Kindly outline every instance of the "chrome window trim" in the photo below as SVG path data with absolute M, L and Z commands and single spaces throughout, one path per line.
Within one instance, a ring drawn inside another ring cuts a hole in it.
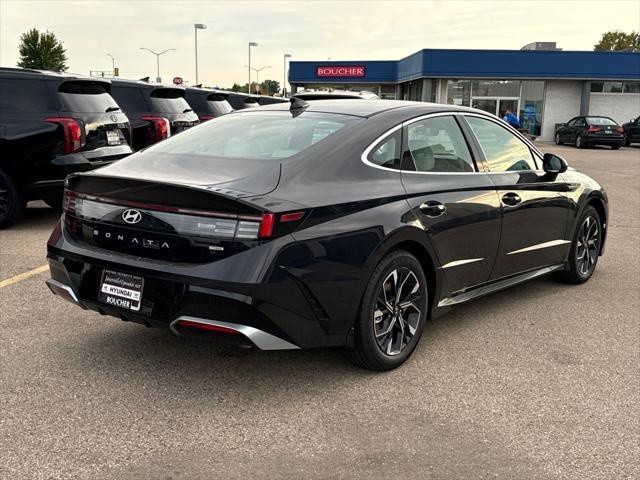
M 361 155 L 361 161 L 366 165 L 370 167 L 386 171 L 397 173 L 424 175 L 463 175 L 486 174 L 511 174 L 525 172 L 529 172 L 544 173 L 544 170 L 537 169 L 537 163 L 535 170 L 526 170 L 495 172 L 489 171 L 457 172 L 422 172 L 390 168 L 381 166 L 373 163 L 369 161 L 368 157 L 375 146 L 380 142 L 400 129 L 406 126 L 424 119 L 443 116 L 473 116 L 489 120 L 504 128 L 511 133 L 524 142 L 526 146 L 530 148 L 534 157 L 541 163 L 543 155 L 533 144 L 515 129 L 498 118 L 487 114 L 463 111 L 449 111 L 445 112 L 438 112 L 426 114 L 407 120 L 393 127 L 382 134 L 378 137 L 365 149 Z M 461 133 L 465 136 L 464 132 Z

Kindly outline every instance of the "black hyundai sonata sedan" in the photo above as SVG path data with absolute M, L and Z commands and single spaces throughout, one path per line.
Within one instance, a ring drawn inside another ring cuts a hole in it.
M 178 335 L 206 336 L 267 350 L 341 346 L 358 365 L 384 371 L 402 364 L 416 347 L 427 319 L 440 315 L 453 306 L 551 272 L 562 281 L 581 284 L 591 277 L 604 247 L 608 214 L 606 193 L 594 180 L 572 169 L 558 156 L 540 153 L 529 141 L 496 117 L 471 108 L 396 101 L 329 100 L 309 102 L 294 98 L 291 103 L 232 113 L 192 129 L 100 170 L 67 177 L 63 217 L 47 243 L 51 278 L 47 282 L 52 291 L 86 309 L 151 326 L 167 328 Z

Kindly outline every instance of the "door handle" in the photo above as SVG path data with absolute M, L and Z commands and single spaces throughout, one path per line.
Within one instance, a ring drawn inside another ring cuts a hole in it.
M 419 210 L 427 216 L 433 218 L 440 216 L 446 212 L 446 206 L 440 202 L 436 201 L 428 201 L 419 206 Z
M 510 206 L 515 206 L 519 204 L 522 200 L 520 196 L 514 192 L 507 192 L 509 193 L 505 193 L 502 197 L 502 201 L 505 205 Z

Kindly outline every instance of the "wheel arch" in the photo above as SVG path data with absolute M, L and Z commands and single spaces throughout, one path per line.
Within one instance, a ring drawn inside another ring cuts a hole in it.
M 589 206 L 591 206 L 595 209 L 599 216 L 603 232 L 601 244 L 600 249 L 600 256 L 604 251 L 604 247 L 606 239 L 608 228 L 608 213 L 603 198 L 600 198 L 600 196 L 593 194 L 588 198 L 583 210 Z

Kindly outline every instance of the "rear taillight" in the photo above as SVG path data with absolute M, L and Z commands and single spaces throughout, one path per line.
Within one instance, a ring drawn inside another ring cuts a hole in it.
M 44 119 L 48 122 L 55 123 L 61 126 L 63 130 L 64 139 L 63 144 L 63 150 L 65 154 L 73 153 L 79 151 L 82 147 L 82 128 L 80 124 L 76 119 L 68 117 L 51 117 Z
M 78 210 L 81 208 L 82 200 L 75 192 L 64 189 L 63 206 L 63 211 L 72 215 L 76 215 Z
M 624 133 L 624 128 L 622 127 L 616 127 L 615 131 L 619 133 Z
M 264 213 L 261 220 L 258 234 L 259 238 L 267 238 L 272 236 L 275 222 L 275 213 Z
M 596 133 L 601 131 L 601 128 L 593 126 L 590 126 L 587 131 L 588 134 Z
M 203 122 L 216 118 L 215 116 L 205 115 L 200 115 L 199 118 L 200 122 Z
M 238 335 L 241 333 L 236 330 L 222 326 L 184 320 L 178 321 L 176 326 L 192 328 L 201 330 L 227 334 L 234 335 Z
M 169 120 L 163 117 L 146 116 L 141 118 L 151 123 L 153 127 L 155 134 L 155 142 L 158 142 L 169 137 L 171 133 L 170 132 L 170 124 Z

